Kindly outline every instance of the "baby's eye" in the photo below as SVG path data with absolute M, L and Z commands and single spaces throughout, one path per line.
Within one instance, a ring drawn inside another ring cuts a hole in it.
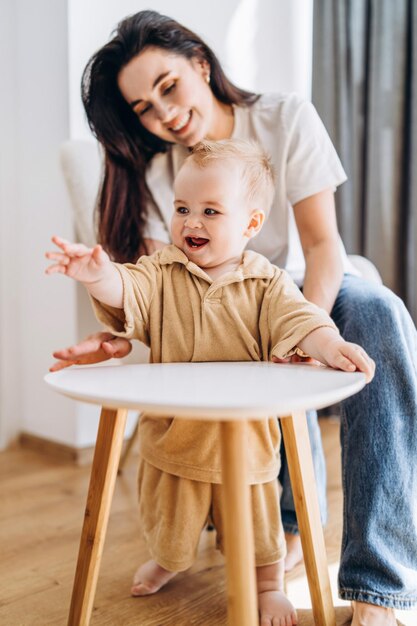
M 218 213 L 219 212 L 215 210 L 210 208 L 206 208 L 204 211 L 205 215 L 214 215 Z
M 177 207 L 176 212 L 179 214 L 186 214 L 188 213 L 188 209 L 185 207 Z

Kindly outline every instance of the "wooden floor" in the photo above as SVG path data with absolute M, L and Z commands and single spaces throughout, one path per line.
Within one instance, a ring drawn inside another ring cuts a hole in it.
M 66 622 L 89 476 L 89 467 L 79 468 L 69 464 L 53 461 L 34 452 L 15 449 L 0 454 L 0 626 L 61 626 Z M 118 477 L 91 624 L 95 626 L 190 626 L 221 626 L 226 624 L 225 581 L 223 559 L 214 548 L 214 533 L 204 531 L 197 561 L 192 569 L 174 579 L 165 589 L 151 597 L 137 599 L 129 597 L 129 586 L 134 568 L 148 557 L 140 532 L 137 515 L 136 478 L 136 459 L 133 451 L 123 475 Z M 325 534 L 332 582 L 334 587 L 338 626 L 350 623 L 350 607 L 336 597 L 336 582 L 341 530 L 341 505 L 338 422 L 328 419 L 321 423 L 328 466 L 328 495 L 330 518 Z M 299 613 L 301 626 L 313 626 L 304 566 L 299 566 L 287 578 L 287 590 Z M 399 624 L 417 625 L 417 612 L 403 612 Z

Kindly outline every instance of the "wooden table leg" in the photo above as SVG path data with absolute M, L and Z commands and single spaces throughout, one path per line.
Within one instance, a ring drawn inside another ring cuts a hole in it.
M 88 626 L 90 620 L 109 515 L 123 440 L 127 415 L 127 409 L 114 410 L 102 408 L 91 474 L 77 564 L 73 588 L 68 622 L 68 626 Z
M 245 421 L 235 421 L 231 422 L 222 422 L 222 464 L 224 526 L 228 605 L 228 621 L 231 626 L 258 626 L 258 618 L 253 531 L 252 513 L 249 488 L 247 478 L 247 463 L 246 452 L 247 446 Z
M 335 613 L 332 599 L 325 546 L 320 514 L 306 415 L 303 410 L 288 417 L 281 418 L 281 423 L 296 511 L 313 609 L 314 623 L 323 626 L 336 626 Z

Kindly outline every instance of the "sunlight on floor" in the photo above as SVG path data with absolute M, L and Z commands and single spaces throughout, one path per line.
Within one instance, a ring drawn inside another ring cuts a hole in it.
M 415 609 L 411 611 L 398 611 L 396 612 L 396 616 L 398 621 L 405 626 L 416 626 L 417 624 L 417 610 Z
M 306 594 L 306 589 L 308 589 L 308 584 L 306 574 L 298 576 L 295 580 L 287 581 L 287 586 L 286 584 L 288 594 L 292 601 L 297 607 L 305 609 L 311 609 L 311 603 L 309 594 Z M 337 595 L 337 581 L 338 563 L 335 563 L 329 566 L 329 570 L 334 606 L 349 606 L 350 603 L 339 599 Z

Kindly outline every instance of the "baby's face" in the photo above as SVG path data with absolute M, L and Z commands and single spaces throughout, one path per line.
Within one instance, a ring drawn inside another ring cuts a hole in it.
M 231 161 L 212 162 L 201 169 L 190 160 L 182 167 L 175 180 L 174 189 L 175 196 L 174 213 L 171 224 L 171 232 L 172 242 L 184 252 L 189 259 L 204 269 L 218 272 L 231 269 L 239 264 L 244 249 L 252 233 L 250 228 L 252 213 L 246 197 L 246 189 L 242 179 L 241 168 Z

